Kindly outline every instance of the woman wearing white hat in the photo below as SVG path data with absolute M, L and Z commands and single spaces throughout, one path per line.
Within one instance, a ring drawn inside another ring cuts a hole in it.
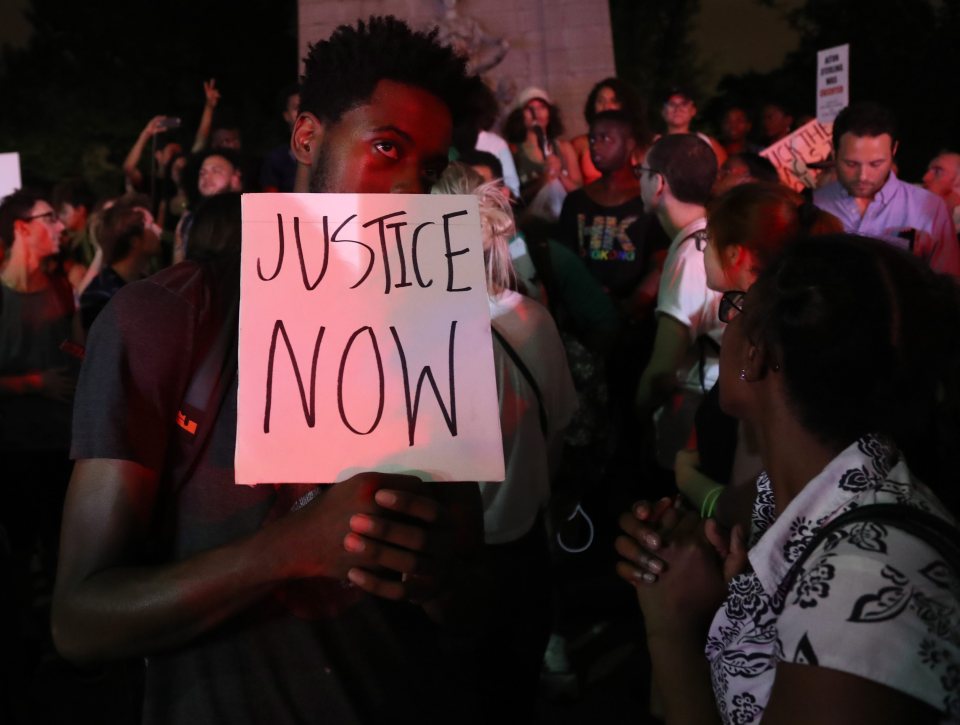
M 563 128 L 558 109 L 553 105 L 546 91 L 531 86 L 518 95 L 505 129 L 513 152 L 521 185 L 521 199 L 526 205 L 526 214 L 552 221 L 557 221 L 566 194 L 582 186 L 582 179 L 575 151 L 569 141 L 560 138 Z

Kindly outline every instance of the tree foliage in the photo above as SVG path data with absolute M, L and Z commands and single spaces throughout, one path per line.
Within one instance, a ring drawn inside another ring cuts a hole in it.
M 919 178 L 928 160 L 944 146 L 960 146 L 960 98 L 953 80 L 960 65 L 960 54 L 956 40 L 960 35 L 960 3 L 950 0 L 807 0 L 789 14 L 789 20 L 799 34 L 799 46 L 776 71 L 766 74 L 747 74 L 723 78 L 720 88 L 725 95 L 746 99 L 785 98 L 800 112 L 815 114 L 815 71 L 817 50 L 850 43 L 850 101 L 873 100 L 893 108 L 901 126 L 901 143 L 898 158 L 903 178 Z
M 851 101 L 874 100 L 892 107 L 901 124 L 901 144 L 898 158 L 903 178 L 918 178 L 929 159 L 943 147 L 960 147 L 960 98 L 954 81 L 960 65 L 960 3 L 955 0 L 806 0 L 800 6 L 790 2 L 789 21 L 799 36 L 799 45 L 777 70 L 767 73 L 747 73 L 723 77 L 719 86 L 720 95 L 708 104 L 700 103 L 701 113 L 716 124 L 725 105 L 732 101 L 756 110 L 768 99 L 787 103 L 797 115 L 815 113 L 816 51 L 849 42 Z M 609 0 L 619 75 L 634 82 L 649 100 L 657 97 L 663 89 L 677 83 L 697 83 L 697 50 L 692 46 L 689 34 L 700 0 Z M 762 28 L 743 28 L 742 42 L 750 43 L 751 34 L 764 32 Z M 784 0 L 756 0 L 760 4 L 788 9 Z
M 648 101 L 659 99 L 670 87 L 681 85 L 697 93 L 702 73 L 697 61 L 697 52 L 690 38 L 692 23 L 700 7 L 700 0 L 610 0 L 609 4 L 615 52 L 615 62 L 619 76 L 633 84 Z
M 229 3 L 222 0 L 169 0 L 161 4 L 132 0 L 100 0 L 93 5 L 72 0 L 34 0 L 28 17 L 35 29 L 29 45 L 21 50 L 4 49 L 0 90 L 5 112 L 0 116 L 0 151 L 19 151 L 26 183 L 45 184 L 79 172 L 99 186 L 115 184 L 110 178 L 147 121 L 157 113 L 183 117 L 182 141 L 189 147 L 204 101 L 202 81 L 214 76 L 223 93 L 218 118 L 233 116 L 243 130 L 246 145 L 254 149 L 279 121 L 278 91 L 296 79 L 296 5 L 290 0 L 279 3 Z

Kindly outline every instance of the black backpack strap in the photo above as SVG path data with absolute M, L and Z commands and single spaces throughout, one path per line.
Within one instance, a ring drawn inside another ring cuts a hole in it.
M 190 478 L 199 462 L 224 400 L 233 383 L 237 372 L 239 288 L 226 284 L 226 298 L 211 307 L 197 331 L 200 338 L 210 340 L 209 345 L 201 349 L 194 362 L 189 380 L 177 416 L 176 424 L 183 431 L 177 437 L 179 444 L 178 456 L 184 462 L 178 472 L 175 488 L 179 487 Z
M 697 337 L 697 343 L 699 355 L 699 380 L 702 392 L 705 394 L 709 391 L 706 386 L 705 369 L 706 361 L 708 353 L 708 349 L 719 355 L 720 349 L 720 344 L 713 338 L 706 334 Z
M 544 437 L 547 438 L 548 432 L 548 419 L 542 396 L 540 389 L 531 372 L 517 352 L 507 341 L 499 331 L 491 325 L 491 329 L 494 336 L 504 350 L 531 387 L 537 399 L 540 425 Z
M 945 560 L 954 573 L 960 575 L 960 529 L 955 525 L 934 514 L 909 505 L 897 503 L 862 505 L 842 514 L 828 523 L 818 531 L 784 578 L 781 589 L 785 594 L 790 591 L 805 562 L 831 534 L 852 523 L 869 522 L 898 529 L 912 535 L 935 549 Z

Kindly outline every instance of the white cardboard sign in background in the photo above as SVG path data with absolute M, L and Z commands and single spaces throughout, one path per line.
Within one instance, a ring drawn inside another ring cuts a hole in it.
M 14 152 L 10 153 L 0 153 L 0 200 L 14 191 L 22 187 L 20 163 L 19 153 Z
M 411 473 L 433 481 L 500 480 L 505 476 L 477 200 L 471 196 L 360 194 L 245 194 L 242 201 L 243 231 L 239 341 L 238 427 L 235 463 L 237 484 L 338 482 L 362 471 Z
M 798 191 L 815 186 L 816 174 L 809 169 L 807 164 L 827 160 L 832 152 L 832 127 L 824 126 L 814 119 L 774 144 L 761 151 L 760 155 L 771 161 L 776 168 L 782 183 Z
M 839 112 L 849 104 L 849 44 L 845 44 L 817 52 L 817 120 L 822 124 L 827 125 L 832 124 Z

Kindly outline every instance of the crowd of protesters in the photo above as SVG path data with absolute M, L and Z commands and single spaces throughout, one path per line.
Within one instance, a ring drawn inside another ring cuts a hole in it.
M 536 722 L 543 677 L 574 672 L 577 596 L 568 579 L 579 555 L 602 581 L 588 610 L 595 621 L 627 600 L 648 663 L 635 720 L 680 723 L 960 721 L 960 547 L 954 451 L 960 438 L 960 152 L 939 152 L 919 184 L 897 178 L 897 117 L 881 103 L 854 102 L 834 120 L 832 157 L 817 165 L 816 189 L 788 189 L 762 151 L 801 123 L 782 102 L 729 103 L 715 137 L 697 125 L 697 102 L 686 88 L 647 100 L 617 77 L 600 80 L 584 101 L 588 133 L 569 140 L 548 89 L 526 88 L 505 108 L 454 52 L 390 17 L 339 29 L 311 47 L 300 84 L 280 94 L 291 142 L 251 162 L 236 126 L 218 123 L 219 89 L 206 80 L 201 121 L 189 153 L 169 135 L 180 119 L 160 115 L 148 121 L 124 160 L 125 188 L 99 199 L 76 177 L 45 191 L 19 190 L 0 201 L 0 447 L 4 497 L 0 510 L 1 722 L 34 723 L 36 673 L 56 660 L 82 674 L 122 662 L 108 694 L 131 703 L 101 720 L 159 723 L 428 722 Z M 476 194 L 480 209 L 507 480 L 434 486 L 407 476 L 364 473 L 327 488 L 233 485 L 241 192 L 424 192 Z M 176 427 L 177 413 L 199 390 L 209 432 L 187 441 Z M 648 124 L 647 102 L 659 102 L 660 128 Z

